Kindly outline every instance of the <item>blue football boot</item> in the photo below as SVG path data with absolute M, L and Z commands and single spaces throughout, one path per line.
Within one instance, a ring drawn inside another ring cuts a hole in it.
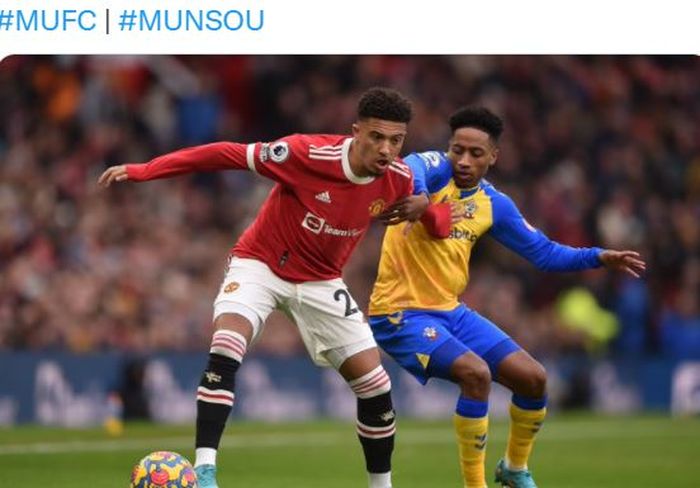
M 501 486 L 511 488 L 538 488 L 528 470 L 513 470 L 507 469 L 504 458 L 497 463 L 495 474 L 495 481 L 501 484 Z
M 211 464 L 204 464 L 194 468 L 195 473 L 197 478 L 198 488 L 218 488 L 216 480 L 216 466 Z

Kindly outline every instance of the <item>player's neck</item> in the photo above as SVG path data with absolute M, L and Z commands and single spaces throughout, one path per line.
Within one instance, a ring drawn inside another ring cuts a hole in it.
M 474 185 L 469 187 L 465 186 L 461 186 L 455 182 L 455 184 L 460 191 L 466 192 L 473 191 L 479 188 L 481 180 L 480 180 Z
M 359 157 L 356 152 L 354 147 L 356 142 L 354 140 L 350 145 L 348 155 L 348 159 L 351 172 L 356 176 L 362 178 L 373 176 L 359 161 Z

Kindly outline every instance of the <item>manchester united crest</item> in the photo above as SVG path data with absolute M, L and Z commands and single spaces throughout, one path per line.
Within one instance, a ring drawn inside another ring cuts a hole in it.
M 382 199 L 376 199 L 370 204 L 369 208 L 369 212 L 372 217 L 376 217 L 377 216 L 383 211 L 386 204 L 386 202 Z

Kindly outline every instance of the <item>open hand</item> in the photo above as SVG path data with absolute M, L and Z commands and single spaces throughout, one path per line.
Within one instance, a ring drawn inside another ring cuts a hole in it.
M 605 250 L 600 254 L 599 258 L 602 264 L 607 268 L 612 270 L 624 272 L 638 279 L 642 273 L 646 270 L 646 263 L 640 258 L 640 254 L 637 252 L 629 250 L 620 251 L 610 250 Z
M 126 165 L 119 165 L 110 167 L 104 171 L 98 180 L 98 184 L 104 188 L 108 187 L 114 182 L 120 182 L 128 180 L 128 176 L 127 172 Z
M 384 210 L 384 211 L 376 217 L 385 225 L 395 225 L 404 221 L 414 222 L 419 219 L 428 206 L 429 202 L 428 197 L 424 194 L 409 196 L 395 202 Z

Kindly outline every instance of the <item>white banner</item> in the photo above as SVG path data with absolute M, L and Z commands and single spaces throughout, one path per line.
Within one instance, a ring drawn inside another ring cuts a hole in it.
M 604 53 L 695 54 L 700 52 L 700 38 L 697 34 L 698 3 L 682 0 L 628 2 L 592 1 L 565 2 L 550 0 L 519 1 L 507 0 L 406 2 L 367 0 L 348 2 L 320 2 L 316 0 L 213 1 L 155 0 L 140 1 L 112 0 L 24 0 L 0 1 L 0 57 L 15 54 L 97 54 L 377 54 L 595 54 Z

